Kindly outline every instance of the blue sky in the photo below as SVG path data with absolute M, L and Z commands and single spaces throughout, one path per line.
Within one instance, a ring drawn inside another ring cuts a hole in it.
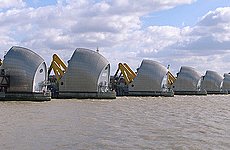
M 142 18 L 144 28 L 145 27 L 151 25 L 160 25 L 158 26 L 166 25 L 182 27 L 183 26 L 194 26 L 197 22 L 201 16 L 202 16 L 211 10 L 214 10 L 219 7 L 223 7 L 230 6 L 230 2 L 227 0 L 197 0 L 197 1 L 191 4 L 188 4 L 180 5 L 174 8 L 162 11 L 156 12 L 154 12 Z
M 146 27 L 152 25 L 158 25 L 162 26 L 162 25 L 166 26 L 166 25 L 182 27 L 183 26 L 191 26 L 195 25 L 199 18 L 206 13 L 211 10 L 214 10 L 219 7 L 223 7 L 230 6 L 230 2 L 227 0 L 197 0 L 197 1 L 191 4 L 186 4 L 177 6 L 174 8 L 162 11 L 160 11 L 154 12 L 142 17 L 141 19 L 142 21 L 143 27 Z M 41 7 L 52 5 L 56 5 L 58 1 L 54 0 L 25 0 L 26 4 L 30 7 L 36 8 Z M 95 2 L 100 2 L 100 0 L 99 0 Z
M 229 67 L 230 63 L 230 26 L 230 2 L 227 0 L 177 0 L 173 1 L 155 0 L 145 0 L 141 1 L 135 0 L 58 0 L 48 0 L 44 1 L 40 0 L 0 0 L 0 39 L 1 45 L 0 50 L 1 58 L 11 46 L 16 45 L 30 48 L 42 56 L 49 66 L 53 53 L 57 53 L 66 61 L 70 58 L 74 50 L 78 47 L 84 47 L 94 50 L 99 46 L 100 53 L 106 57 L 110 62 L 112 67 L 112 72 L 115 72 L 118 62 L 126 62 L 135 70 L 140 64 L 143 59 L 151 59 L 159 62 L 166 66 L 170 64 L 173 73 L 178 72 L 181 66 L 192 66 L 202 74 L 207 70 L 213 70 L 222 74 L 230 71 Z
M 48 6 L 49 5 L 53 5 L 57 4 L 57 1 L 55 0 L 27 0 L 25 1 L 28 6 L 36 8 L 41 7 Z

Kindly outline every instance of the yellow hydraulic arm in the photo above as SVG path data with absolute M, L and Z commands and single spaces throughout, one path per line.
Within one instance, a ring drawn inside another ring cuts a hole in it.
M 48 72 L 48 74 L 49 76 L 53 68 L 53 70 L 57 80 L 59 81 L 66 71 L 67 70 L 67 66 L 66 65 L 60 57 L 56 54 L 54 54 L 53 57 L 53 59 L 50 66 Z
M 131 83 L 136 76 L 136 73 L 132 71 L 130 67 L 125 63 L 124 64 L 120 63 L 118 64 L 118 68 L 114 76 L 115 77 L 116 77 L 120 69 L 122 75 L 123 75 L 124 78 L 126 83 L 127 84 Z
M 176 80 L 176 79 L 170 71 L 167 72 L 167 77 L 168 85 L 172 85 Z
M 176 76 L 175 78 L 174 75 L 169 71 L 170 65 L 168 65 L 167 70 L 168 68 L 167 77 L 167 83 L 168 85 L 172 85 L 176 80 Z

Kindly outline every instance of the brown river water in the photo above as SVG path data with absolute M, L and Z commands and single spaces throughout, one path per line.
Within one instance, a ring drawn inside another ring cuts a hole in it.
M 0 102 L 0 150 L 60 150 L 78 149 L 87 150 L 134 150 L 157 149 L 177 149 L 181 150 L 188 149 L 212 149 L 217 150 L 226 149 L 230 149 L 230 95 L 214 96 L 179 96 L 164 98 L 166 97 L 119 97 L 114 100 L 81 100 L 71 99 L 61 100 L 55 99 L 48 102 Z

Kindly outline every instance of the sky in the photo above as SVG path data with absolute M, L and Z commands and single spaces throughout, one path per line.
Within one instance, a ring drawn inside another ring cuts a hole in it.
M 194 68 L 199 72 L 204 75 L 207 70 L 217 71 L 221 75 L 230 72 L 230 0 L 133 0 L 32 0 L 0 0 L 0 56 L 2 59 L 8 50 L 13 46 L 20 46 L 28 48 L 34 51 L 44 58 L 49 67 L 53 53 L 56 53 L 67 63 L 76 48 L 87 48 L 93 50 L 99 48 L 99 52 L 111 63 L 111 73 L 114 74 L 117 68 L 119 62 L 127 63 L 134 71 L 139 67 L 143 59 L 150 59 L 159 62 L 166 67 L 170 64 L 170 70 L 175 74 L 178 72 L 181 66 L 189 66 Z

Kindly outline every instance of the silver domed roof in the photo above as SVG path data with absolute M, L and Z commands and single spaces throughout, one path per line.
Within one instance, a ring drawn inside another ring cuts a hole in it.
M 129 91 L 160 91 L 162 90 L 161 86 L 163 78 L 165 77 L 167 73 L 167 69 L 161 64 L 155 61 L 151 60 L 143 60 L 139 69 L 138 70 L 137 75 L 133 82 L 129 85 Z
M 38 78 L 40 77 L 35 73 L 41 73 L 41 72 L 37 71 L 38 67 L 45 66 L 43 67 L 42 67 L 42 75 L 44 75 L 44 77 L 42 76 L 39 80 L 43 79 L 42 78 L 46 79 L 46 72 L 47 72 L 45 63 L 42 57 L 39 56 L 39 55 L 32 51 L 26 48 L 15 46 L 13 46 L 7 53 L 4 58 L 3 63 L 3 68 L 5 69 L 6 73 L 6 74 L 10 76 L 10 86 L 8 90 L 8 92 L 35 92 L 35 77 Z
M 223 85 L 222 89 L 225 90 L 226 90 L 230 91 L 230 74 L 224 74 Z
M 77 48 L 71 58 L 69 62 L 67 70 L 63 77 L 61 79 L 59 83 L 59 91 L 62 92 L 98 92 L 99 90 L 99 86 L 108 86 L 109 81 L 110 67 L 109 63 L 106 58 L 97 52 L 87 49 L 81 48 Z
M 173 85 L 173 90 L 176 91 L 197 91 L 198 89 L 199 84 L 198 86 L 198 84 L 201 78 L 201 74 L 198 73 L 194 68 L 186 66 L 182 66 L 178 74 L 177 73 L 177 78 Z
M 208 70 L 203 78 L 201 84 L 201 88 L 206 90 L 207 91 L 221 91 L 222 85 L 223 77 L 217 73 L 218 72 Z

